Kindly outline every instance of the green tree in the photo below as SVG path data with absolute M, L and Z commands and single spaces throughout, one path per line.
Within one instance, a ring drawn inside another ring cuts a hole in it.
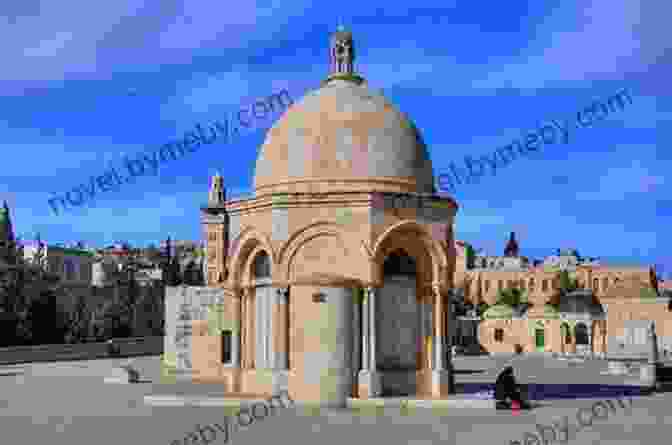
M 106 340 L 115 337 L 126 337 L 130 336 L 131 330 L 131 315 L 128 306 L 119 302 L 107 301 L 101 305 L 94 311 L 91 322 L 94 336 L 99 340 Z
M 68 317 L 67 329 L 65 335 L 66 342 L 71 343 L 81 343 L 88 335 L 90 319 L 90 314 L 88 314 L 84 299 L 80 296 L 73 310 Z
M 483 302 L 482 302 L 477 305 L 477 313 L 480 317 L 490 306 L 487 303 Z
M 476 254 L 474 248 L 469 244 L 465 244 L 466 267 L 469 269 L 473 268 Z
M 34 345 L 47 344 L 62 344 L 67 330 L 67 315 L 59 306 L 56 301 L 57 297 L 56 293 L 51 290 L 46 290 L 41 292 L 39 297 L 30 302 L 23 321 L 21 330 L 25 339 Z
M 510 306 L 515 306 L 519 305 L 524 302 L 524 292 L 517 288 L 509 288 L 498 291 L 497 297 L 496 304 L 504 304 Z
M 565 295 L 578 289 L 579 289 L 578 279 L 572 279 L 567 270 L 563 270 L 558 273 L 557 277 L 559 284 L 559 290 L 561 295 Z

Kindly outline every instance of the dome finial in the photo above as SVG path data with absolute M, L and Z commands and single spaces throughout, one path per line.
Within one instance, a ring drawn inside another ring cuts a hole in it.
M 352 33 L 348 31 L 339 19 L 337 30 L 332 34 L 330 44 L 330 72 L 328 77 L 325 81 L 325 83 L 333 79 L 339 79 L 351 81 L 359 84 L 363 82 L 363 78 L 357 75 L 354 70 L 355 50 L 354 42 L 352 37 Z

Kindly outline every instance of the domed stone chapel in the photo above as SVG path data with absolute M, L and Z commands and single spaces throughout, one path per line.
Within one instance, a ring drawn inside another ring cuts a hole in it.
M 200 381 L 222 382 L 227 393 L 266 395 L 286 389 L 294 401 L 329 406 L 345 406 L 348 398 L 368 398 L 396 395 L 439 397 L 453 392 L 448 339 L 453 325 L 451 298 L 456 257 L 453 226 L 458 206 L 452 198 L 436 195 L 431 161 L 421 135 L 412 121 L 354 71 L 355 48 L 351 33 L 340 28 L 330 37 L 330 72 L 321 85 L 290 107 L 268 132 L 256 163 L 253 197 L 227 201 L 222 176 L 214 176 L 207 206 L 202 208 L 202 222 L 206 239 L 208 288 L 218 288 L 224 296 L 219 303 L 217 329 L 212 329 L 211 320 L 194 321 L 190 365 Z

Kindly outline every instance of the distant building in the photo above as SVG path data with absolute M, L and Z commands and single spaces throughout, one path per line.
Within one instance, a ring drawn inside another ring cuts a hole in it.
M 543 262 L 543 266 L 554 268 L 561 270 L 572 270 L 581 265 L 592 265 L 596 266 L 600 265 L 599 259 L 595 258 L 585 258 L 581 257 L 576 249 L 558 249 L 557 255 L 548 256 Z
M 63 285 L 89 285 L 92 280 L 92 269 L 94 262 L 94 254 L 86 250 L 70 248 L 47 244 L 43 246 L 43 252 L 45 264 L 45 270 L 58 276 Z M 40 248 L 39 242 L 27 242 L 23 248 L 24 259 L 31 262 L 33 261 Z
M 464 268 L 465 261 L 459 257 L 465 251 L 457 249 L 455 283 L 464 295 L 465 303 L 474 307 L 484 302 L 491 307 L 483 315 L 478 327 L 478 339 L 469 336 L 468 341 L 478 342 L 486 351 L 511 353 L 518 343 L 526 352 L 598 354 L 612 353 L 616 345 L 627 343 L 628 334 L 625 321 L 630 320 L 655 320 L 661 348 L 672 348 L 672 315 L 669 311 L 667 293 L 660 291 L 668 285 L 659 283 L 651 267 L 620 267 L 601 265 L 596 258 L 582 258 L 575 249 L 558 250 L 557 255 L 546 258 L 542 264 L 535 262 L 532 266 L 522 257 L 477 257 L 475 269 Z M 562 296 L 559 290 L 559 273 L 567 269 L 571 278 L 577 280 L 580 289 Z M 517 289 L 522 292 L 521 305 L 514 306 L 498 303 L 498 297 L 504 289 Z M 519 246 L 510 241 L 505 251 L 512 255 Z M 460 343 L 460 338 L 454 338 L 453 343 Z

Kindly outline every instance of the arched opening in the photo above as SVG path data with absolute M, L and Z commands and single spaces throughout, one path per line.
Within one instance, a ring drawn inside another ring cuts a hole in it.
M 562 323 L 561 328 L 561 353 L 568 353 L 572 340 L 571 331 L 569 325 L 566 323 Z
M 587 326 L 581 322 L 575 326 L 575 336 L 577 345 L 589 345 L 589 339 Z
M 417 272 L 416 260 L 403 249 L 397 249 L 389 254 L 383 264 L 383 285 L 379 292 L 377 315 L 380 342 L 377 342 L 377 361 L 379 370 L 383 371 L 383 395 L 406 395 L 413 394 L 415 390 L 413 378 L 417 367 L 417 357 L 419 333 L 419 307 L 416 300 Z
M 535 341 L 536 351 L 539 352 L 544 352 L 545 348 L 545 331 L 543 327 L 544 326 L 541 326 L 537 325 L 535 329 Z
M 579 353 L 586 353 L 590 351 L 590 338 L 587 326 L 582 322 L 576 323 L 575 330 L 576 352 Z
M 265 252 L 260 252 L 255 258 L 253 265 L 253 275 L 255 279 L 259 279 L 270 278 L 270 260 L 268 256 Z
M 271 269 L 270 260 L 268 254 L 262 251 L 257 254 L 252 264 L 252 273 L 254 281 L 255 290 L 254 295 L 254 346 L 255 350 L 254 357 L 254 367 L 258 369 L 266 369 L 273 368 L 274 352 L 273 338 L 272 313 L 275 293 L 270 285 Z

